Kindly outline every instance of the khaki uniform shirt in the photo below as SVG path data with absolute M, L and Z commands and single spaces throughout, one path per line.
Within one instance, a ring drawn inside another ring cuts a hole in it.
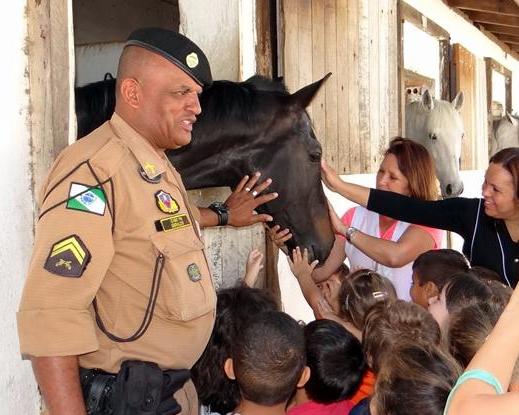
M 156 362 L 163 368 L 190 368 L 202 353 L 210 335 L 214 321 L 216 297 L 198 226 L 199 213 L 197 208 L 190 206 L 181 178 L 162 152 L 156 150 L 115 113 L 113 118 L 90 135 L 65 149 L 58 157 L 43 188 L 33 254 L 17 318 L 21 353 L 34 356 L 55 356 L 78 355 L 81 367 L 98 368 L 114 373 L 118 371 L 122 361 L 130 359 Z M 107 330 L 115 336 L 128 339 L 145 321 L 150 295 L 156 297 L 151 323 L 142 337 L 132 342 L 117 342 L 109 339 L 96 324 L 92 303 L 96 299 L 99 315 Z M 158 294 L 154 296 L 154 276 L 159 274 L 164 262 Z

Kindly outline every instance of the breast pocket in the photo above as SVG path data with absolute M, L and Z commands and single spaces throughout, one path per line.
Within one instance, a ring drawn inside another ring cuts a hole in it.
M 203 244 L 194 234 L 193 229 L 186 229 L 169 232 L 161 232 L 152 235 L 151 240 L 154 247 L 165 259 L 160 288 L 157 302 L 157 306 L 165 312 L 167 318 L 184 321 L 189 321 L 206 314 L 214 310 L 216 302 L 215 290 L 203 249 Z

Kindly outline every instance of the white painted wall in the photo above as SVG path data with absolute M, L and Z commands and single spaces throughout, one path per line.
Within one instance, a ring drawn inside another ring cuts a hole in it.
M 519 111 L 519 61 L 509 56 L 498 46 L 476 28 L 452 10 L 442 0 L 403 0 L 416 9 L 424 15 L 438 24 L 450 33 L 452 43 L 459 43 L 478 57 L 491 57 L 509 69 L 513 72 L 512 78 L 512 107 L 515 111 Z
M 81 86 L 90 83 L 99 81 L 104 79 L 104 75 L 109 71 L 115 78 L 117 71 L 118 61 L 125 43 L 106 43 L 90 45 L 83 45 L 76 47 L 75 54 L 76 86 Z
M 3 98 L 0 103 L 0 165 L 3 172 L 0 179 L 0 247 L 0 280 L 2 285 L 0 291 L 0 374 L 0 415 L 26 414 L 30 415 L 37 414 L 39 410 L 39 398 L 29 362 L 20 359 L 15 316 L 33 241 L 32 226 L 33 203 L 32 198 L 30 164 L 31 165 L 28 120 L 28 100 L 27 57 L 24 52 L 27 24 L 25 16 L 25 1 L 3 2 L 0 29 L 0 38 L 9 40 L 3 43 L 2 50 L 5 64 L 0 66 L 0 77 L 3 87 Z

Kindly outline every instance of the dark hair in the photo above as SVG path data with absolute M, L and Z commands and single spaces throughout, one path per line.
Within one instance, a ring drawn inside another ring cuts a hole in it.
M 447 333 L 449 351 L 458 361 L 463 367 L 467 366 L 492 330 L 504 309 L 506 304 L 504 304 L 500 301 L 490 301 L 488 302 L 472 304 L 457 310 L 449 315 L 449 324 Z
M 390 301 L 385 304 L 380 303 L 373 306 L 366 316 L 362 339 L 364 352 L 373 372 L 378 373 L 387 354 L 393 352 L 393 346 L 403 338 L 426 345 L 431 344 L 440 345 L 441 339 L 441 331 L 439 325 L 430 313 L 422 307 L 414 303 L 401 300 Z
M 499 164 L 511 174 L 512 176 L 515 189 L 515 197 L 518 198 L 519 196 L 519 147 L 512 147 L 501 150 L 495 154 L 489 159 L 489 163 Z
M 502 280 L 498 273 L 494 271 L 484 267 L 480 266 L 473 266 L 470 270 L 481 279 L 483 280 L 490 281 L 496 281 L 501 282 Z
M 231 356 L 232 346 L 236 336 L 240 333 L 250 316 L 254 316 L 263 311 L 273 311 L 278 309 L 276 302 L 268 292 L 244 286 L 221 289 L 217 294 L 217 303 L 215 324 L 211 336 L 203 353 L 192 369 L 192 378 L 198 392 L 199 399 L 202 404 L 210 407 L 211 411 L 225 414 L 235 409 L 240 399 L 239 389 L 236 383 L 226 377 L 223 367 L 225 360 Z
M 395 345 L 393 352 L 388 354 L 386 361 L 378 375 L 373 399 L 377 413 L 387 415 L 437 415 L 442 414 L 449 394 L 461 371 L 460 367 L 454 359 L 437 346 L 431 345 L 415 344 L 411 341 L 404 339 L 402 343 Z
M 271 311 L 261 313 L 250 318 L 248 324 L 238 333 L 234 343 L 232 356 L 235 376 L 240 389 L 241 397 L 258 405 L 271 406 L 287 402 L 294 391 L 301 376 L 306 362 L 305 345 L 303 329 L 293 318 L 282 312 Z
M 394 287 L 390 280 L 373 271 L 366 269 L 359 269 L 351 274 L 341 285 L 339 295 L 340 313 L 339 317 L 353 324 L 357 329 L 362 330 L 366 313 L 376 302 L 397 298 Z
M 424 200 L 436 200 L 438 197 L 438 186 L 437 184 L 434 163 L 427 149 L 422 145 L 412 140 L 399 137 L 395 137 L 391 141 L 384 155 L 392 154 L 396 157 L 399 169 L 408 181 L 410 193 L 410 196 Z M 420 165 L 420 169 L 415 167 Z
M 463 254 L 453 249 L 439 249 L 435 250 L 430 250 L 423 253 L 418 256 L 413 263 L 412 268 L 420 285 L 422 285 L 429 281 L 435 284 L 440 291 L 453 274 L 461 272 L 467 272 L 470 268 L 469 262 Z
M 474 274 L 469 272 L 453 274 L 452 278 L 444 285 L 445 293 L 446 307 L 449 314 L 462 307 L 479 302 L 484 302 L 489 300 L 492 296 L 492 292 L 488 285 Z
M 342 326 L 336 322 L 329 320 L 317 320 L 308 324 L 304 330 L 305 336 L 307 364 L 310 369 L 310 378 L 305 387 L 308 397 L 313 401 L 326 404 L 346 399 L 356 391 L 361 381 L 365 368 L 364 358 L 361 343 Z

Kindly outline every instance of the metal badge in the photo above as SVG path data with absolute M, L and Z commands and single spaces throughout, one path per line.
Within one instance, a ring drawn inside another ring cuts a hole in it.
M 140 166 L 138 170 L 139 173 L 142 178 L 147 182 L 153 184 L 157 184 L 161 181 L 162 175 L 163 174 L 159 174 L 157 175 L 152 177 L 146 172 L 142 166 Z
M 195 263 L 193 263 L 189 265 L 188 264 L 187 271 L 190 281 L 196 282 L 200 281 L 202 277 L 201 272 L 197 264 Z

